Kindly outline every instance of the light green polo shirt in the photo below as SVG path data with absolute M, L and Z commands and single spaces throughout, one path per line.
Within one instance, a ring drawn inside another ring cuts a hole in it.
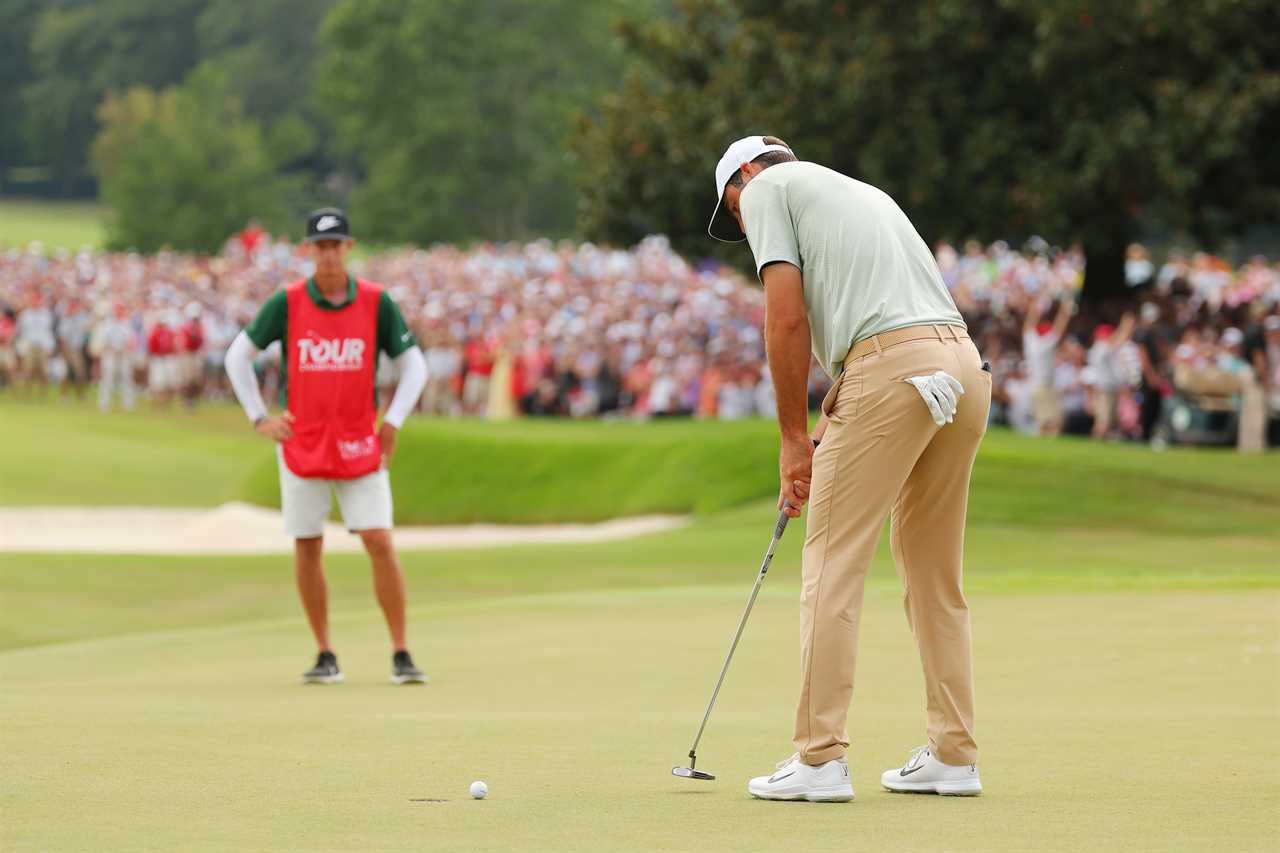
M 880 333 L 920 324 L 965 324 L 946 287 L 931 251 L 898 205 L 883 191 L 812 162 L 787 162 L 768 167 L 745 186 L 740 199 L 741 214 L 758 273 L 771 262 L 789 262 L 802 271 L 805 304 L 811 331 L 813 356 L 833 378 L 842 372 L 844 360 L 852 344 Z

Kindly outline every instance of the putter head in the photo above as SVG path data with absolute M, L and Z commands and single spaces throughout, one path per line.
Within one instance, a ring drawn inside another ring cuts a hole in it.
M 715 776 L 704 771 L 691 768 L 677 766 L 672 768 L 671 772 L 673 776 L 692 779 L 703 780 L 715 780 Z

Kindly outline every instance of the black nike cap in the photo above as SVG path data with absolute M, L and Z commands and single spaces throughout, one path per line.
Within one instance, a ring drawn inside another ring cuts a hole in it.
M 309 216 L 307 221 L 305 242 L 315 242 L 325 240 L 351 240 L 351 236 L 348 218 L 343 210 L 333 207 L 325 207 L 313 211 Z

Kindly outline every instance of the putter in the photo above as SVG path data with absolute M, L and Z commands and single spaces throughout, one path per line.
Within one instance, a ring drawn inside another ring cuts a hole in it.
M 766 552 L 744 611 L 739 622 L 725 661 L 688 755 L 690 761 L 688 767 L 678 766 L 672 768 L 671 774 L 678 777 L 701 780 L 715 780 L 715 775 L 696 768 L 696 750 L 707 723 L 728 670 L 729 666 L 773 557 L 776 546 L 784 532 L 788 521 L 788 517 L 784 510 L 779 515 L 773 536 Z

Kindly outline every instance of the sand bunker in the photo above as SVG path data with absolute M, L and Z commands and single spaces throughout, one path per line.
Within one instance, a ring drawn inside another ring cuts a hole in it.
M 227 503 L 215 509 L 101 508 L 43 507 L 0 509 L 0 552 L 175 554 L 259 554 L 292 553 L 293 541 L 285 535 L 279 512 L 241 503 Z M 458 526 L 396 528 L 394 535 L 397 546 L 406 550 L 489 547 L 532 544 L 605 542 L 673 529 L 688 522 L 680 516 L 644 516 L 590 524 L 512 526 L 483 524 Z M 328 551 L 347 552 L 363 550 L 358 538 L 332 522 L 325 529 L 325 546 Z

